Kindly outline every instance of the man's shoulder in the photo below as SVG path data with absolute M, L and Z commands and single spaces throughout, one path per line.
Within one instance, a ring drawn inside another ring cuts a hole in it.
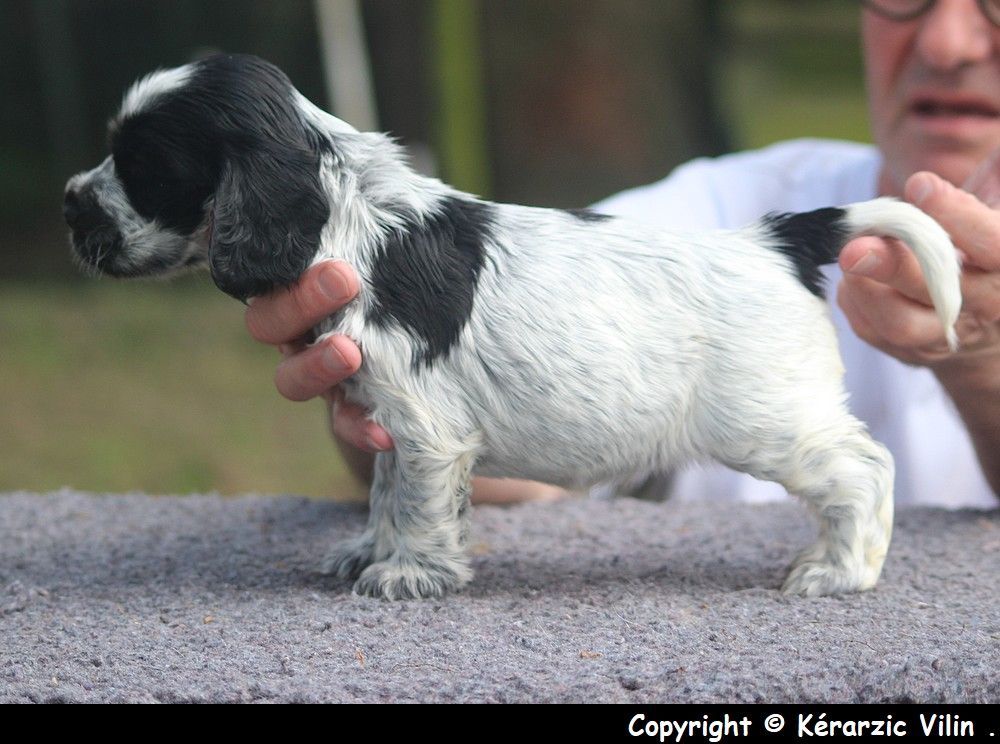
M 713 158 L 698 158 L 682 165 L 661 181 L 620 193 L 598 204 L 596 208 L 602 211 L 667 226 L 698 228 L 741 226 L 770 211 L 800 211 L 874 197 L 880 155 L 874 146 L 851 142 L 815 139 L 799 139 L 778 143 L 761 149 L 735 153 Z
M 679 168 L 694 166 L 722 172 L 743 171 L 751 173 L 764 171 L 763 175 L 795 175 L 814 170 L 839 170 L 852 163 L 867 162 L 878 157 L 878 151 L 873 145 L 848 141 L 811 138 L 802 138 L 775 143 L 758 149 L 738 152 L 711 158 L 699 158 Z

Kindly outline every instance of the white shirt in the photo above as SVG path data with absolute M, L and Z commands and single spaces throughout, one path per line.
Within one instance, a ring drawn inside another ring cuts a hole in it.
M 770 211 L 797 212 L 867 200 L 876 197 L 881 158 L 874 146 L 843 142 L 804 139 L 781 143 L 764 149 L 686 163 L 661 182 L 619 193 L 595 206 L 598 211 L 673 228 L 691 229 L 736 228 L 753 222 Z M 851 412 L 866 423 L 873 437 L 887 446 L 896 460 L 896 503 L 962 507 L 996 507 L 997 500 L 982 473 L 966 429 L 952 403 L 930 370 L 907 366 L 865 344 L 854 333 L 834 297 L 842 274 L 835 264 L 825 268 L 828 302 L 846 369 L 846 381 Z M 685 468 L 674 476 L 672 497 L 681 501 L 715 499 L 757 502 L 788 498 L 782 487 L 715 464 Z

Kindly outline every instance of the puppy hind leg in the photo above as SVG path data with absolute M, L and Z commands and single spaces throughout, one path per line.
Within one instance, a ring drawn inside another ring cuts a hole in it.
M 473 456 L 465 455 L 452 459 L 421 455 L 406 457 L 400 455 L 396 460 L 395 492 L 390 500 L 394 548 L 390 555 L 368 566 L 361 574 L 353 589 L 358 594 L 389 599 L 438 597 L 464 586 L 473 576 L 464 547 L 468 529 L 467 507 Z
M 894 463 L 888 451 L 872 439 L 858 422 L 851 420 L 847 431 L 831 440 L 828 432 L 812 440 L 831 442 L 821 447 L 811 444 L 794 449 L 798 454 L 785 478 L 777 478 L 790 492 L 804 499 L 819 522 L 819 540 L 796 559 L 782 589 L 787 593 L 814 596 L 865 590 L 875 586 L 885 559 L 892 532 Z
M 368 524 L 364 532 L 358 536 L 339 543 L 327 555 L 321 564 L 320 572 L 346 579 L 356 579 L 371 563 L 386 559 L 395 549 L 394 530 L 392 523 L 392 500 L 395 496 L 397 471 L 394 452 L 379 452 L 375 458 L 372 486 L 370 490 L 370 508 Z

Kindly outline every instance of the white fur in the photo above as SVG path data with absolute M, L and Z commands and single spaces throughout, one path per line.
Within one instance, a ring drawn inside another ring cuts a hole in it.
M 187 65 L 180 67 L 154 71 L 132 85 L 123 98 L 119 114 L 120 118 L 133 114 L 149 106 L 155 99 L 164 94 L 181 88 L 189 80 L 192 73 L 192 68 Z
M 876 582 L 888 547 L 892 523 L 893 459 L 846 410 L 841 360 L 825 303 L 802 286 L 789 259 L 774 249 L 768 228 L 758 224 L 739 231 L 688 233 L 666 231 L 620 220 L 586 221 L 561 211 L 495 204 L 495 227 L 478 280 L 472 313 L 448 354 L 429 365 L 413 365 L 424 343 L 399 325 L 368 321 L 374 306 L 373 265 L 386 231 L 433 214 L 447 196 L 471 198 L 408 169 L 399 147 L 381 133 L 360 133 L 294 94 L 304 119 L 325 132 L 332 145 L 319 174 L 332 209 L 314 260 L 341 258 L 358 270 L 360 296 L 317 330 L 350 335 L 363 349 L 364 365 L 344 387 L 395 438 L 395 450 L 377 455 L 369 526 L 363 535 L 336 548 L 323 563 L 326 571 L 357 578 L 357 592 L 389 598 L 440 595 L 472 578 L 464 548 L 470 475 L 527 478 L 578 487 L 709 458 L 782 485 L 805 500 L 820 522 L 819 540 L 799 557 L 785 583 L 784 590 L 809 596 L 870 588 Z M 951 342 L 960 300 L 956 254 L 944 231 L 916 208 L 886 199 L 846 207 L 850 233 L 902 237 L 917 254 Z M 160 92 L 184 85 L 183 69 L 143 80 L 126 96 L 125 110 L 138 111 Z M 110 191 L 104 203 L 126 227 L 135 212 Z M 149 236 L 129 246 L 139 260 L 171 238 Z
M 329 556 L 325 569 L 349 577 L 364 569 L 357 590 L 382 596 L 424 595 L 460 585 L 467 564 L 457 542 L 442 539 L 463 532 L 458 516 L 466 492 L 466 470 L 486 476 L 527 478 L 579 487 L 644 471 L 661 471 L 694 459 L 712 458 L 760 478 L 777 481 L 806 500 L 821 522 L 821 539 L 800 557 L 785 584 L 786 591 L 812 595 L 871 588 L 877 580 L 891 535 L 893 464 L 890 456 L 847 411 L 836 341 L 825 303 L 804 288 L 785 257 L 768 245 L 767 231 L 756 225 L 741 231 L 688 234 L 657 230 L 623 221 L 585 222 L 558 211 L 499 204 L 499 230 L 479 282 L 473 314 L 449 357 L 428 370 L 414 370 L 409 361 L 420 344 L 401 330 L 366 324 L 372 234 L 366 225 L 378 224 L 386 203 L 415 202 L 414 194 L 445 195 L 441 183 L 400 170 L 397 160 L 359 145 L 326 180 L 336 209 L 317 258 L 343 258 L 360 270 L 362 291 L 359 300 L 321 328 L 356 338 L 365 352 L 365 365 L 348 386 L 351 398 L 371 408 L 373 419 L 388 429 L 397 441 L 396 453 L 380 454 L 368 533 Z M 874 233 L 906 238 L 925 267 L 945 326 L 951 333 L 960 303 L 957 255 L 943 231 L 915 207 L 883 199 L 846 208 L 852 234 Z M 350 186 L 376 166 L 392 175 L 392 187 L 375 199 Z M 421 573 L 408 555 L 437 558 L 434 570 Z M 406 513 L 424 511 L 420 529 L 406 529 Z M 419 494 L 404 496 L 403 483 L 412 484 Z
M 852 205 L 849 214 L 853 233 L 860 235 L 873 233 L 894 236 L 915 248 L 915 255 L 925 277 L 929 277 L 928 288 L 934 305 L 943 324 L 949 348 L 953 351 L 959 346 L 954 326 L 959 313 L 962 299 L 957 283 L 957 277 L 961 269 L 959 254 L 954 250 L 920 250 L 923 244 L 945 246 L 951 243 L 949 236 L 939 224 L 923 212 L 906 204 L 888 198 Z M 947 280 L 956 276 L 955 282 Z

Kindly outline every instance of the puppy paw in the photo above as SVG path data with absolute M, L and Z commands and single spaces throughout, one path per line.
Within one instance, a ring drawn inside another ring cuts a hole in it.
M 363 571 L 354 586 L 353 592 L 360 595 L 391 600 L 440 597 L 448 592 L 458 590 L 472 578 L 472 572 L 464 558 L 442 559 L 436 558 L 430 563 L 426 558 L 403 560 L 397 555 L 369 566 Z
M 803 560 L 796 563 L 785 580 L 782 589 L 783 593 L 812 597 L 854 592 L 870 589 L 876 584 L 878 573 L 863 568 L 836 566 L 820 560 Z
M 323 560 L 320 566 L 320 573 L 336 576 L 343 579 L 355 579 L 369 566 L 375 561 L 375 543 L 374 538 L 364 534 L 358 537 L 349 539 L 335 546 Z

